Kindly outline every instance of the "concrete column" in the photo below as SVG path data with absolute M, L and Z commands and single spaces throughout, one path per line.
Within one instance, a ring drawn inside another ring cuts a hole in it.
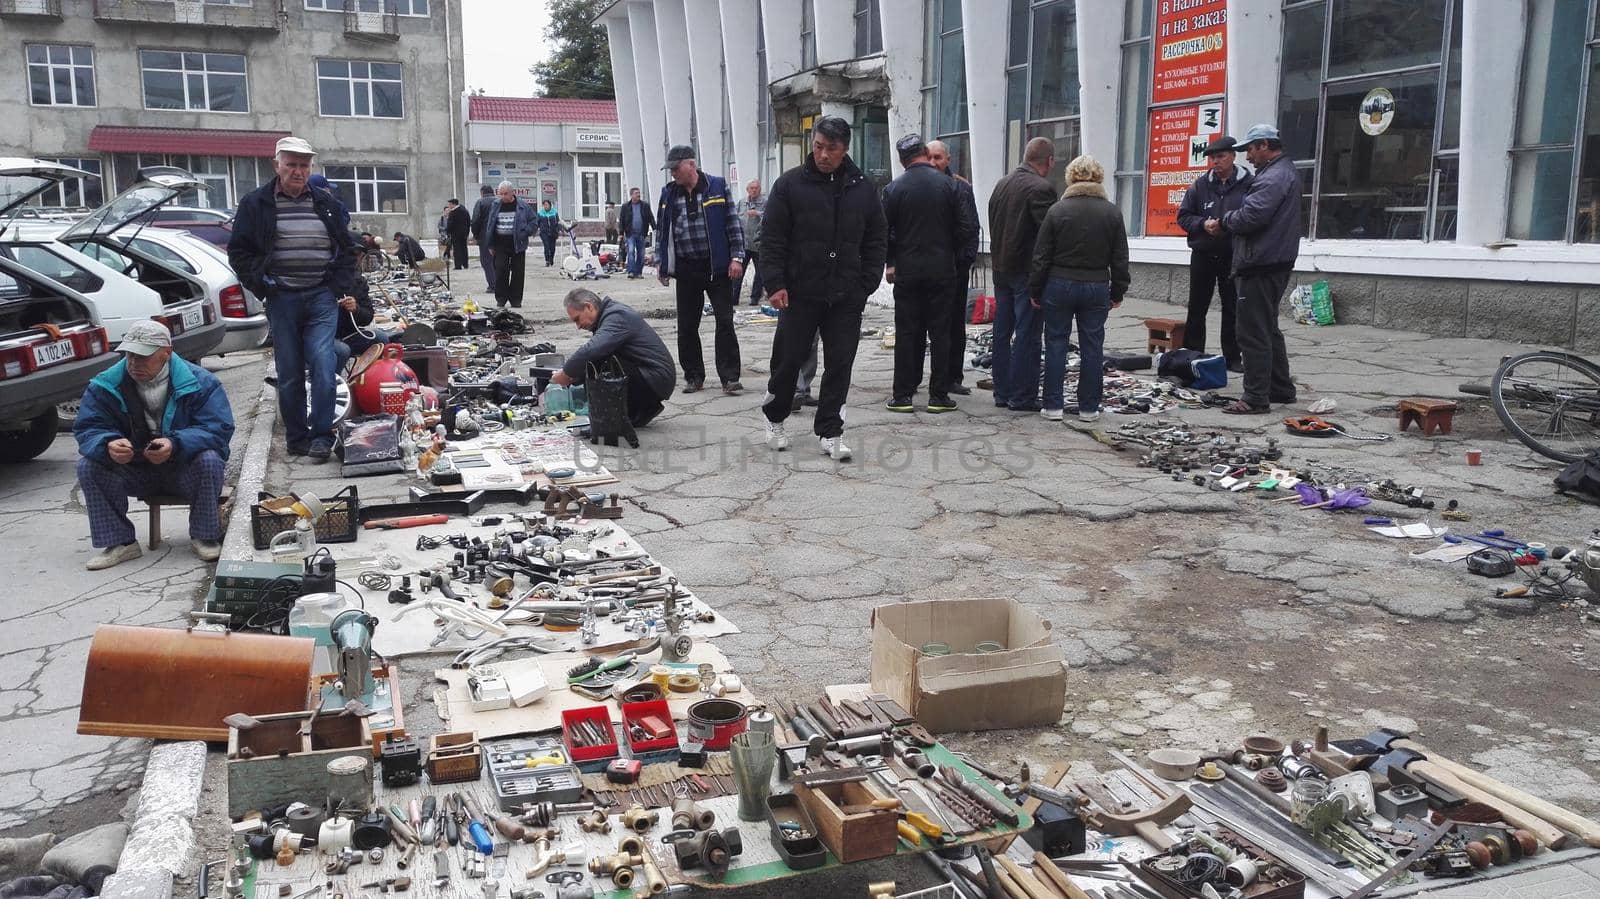
M 1083 152 L 1098 159 L 1109 173 L 1115 168 L 1118 139 L 1119 108 L 1121 87 L 1121 46 L 1123 11 L 1121 3 L 1077 3 L 1077 68 L 1079 73 L 1082 146 Z M 1108 177 L 1105 186 L 1109 195 L 1115 200 L 1115 180 Z
M 1276 123 L 1278 114 L 1278 86 L 1282 45 L 1281 0 L 1229 0 L 1226 45 L 1226 73 L 1227 89 L 1224 112 L 1228 133 L 1240 138 L 1251 125 L 1259 123 Z
M 633 45 L 634 64 L 642 130 L 642 144 L 648 188 L 643 199 L 653 204 L 665 182 L 665 175 L 659 168 L 670 145 L 667 129 L 657 32 L 654 11 L 649 3 L 632 0 L 627 5 L 627 17 Z
M 606 16 L 603 23 L 606 28 L 618 111 L 619 129 L 622 136 L 622 151 L 624 174 L 624 198 L 629 188 L 637 186 L 643 190 L 647 184 L 643 135 L 640 117 L 640 106 L 631 35 L 625 13 L 618 9 Z
M 1519 37 L 1536 23 L 1524 23 L 1522 6 L 1497 0 L 1464 0 L 1461 102 L 1462 135 L 1459 160 L 1459 182 L 1456 244 L 1481 245 L 1504 238 L 1510 186 L 1510 170 L 1505 156 L 1513 140 L 1514 118 L 1503 111 L 1517 108 L 1517 79 L 1505 76 L 1508 47 L 1520 45 Z
M 801 59 L 800 35 L 802 22 L 802 12 L 800 0 L 762 0 L 762 17 L 769 79 L 775 82 L 800 71 Z
M 746 181 L 760 173 L 760 162 L 764 149 L 760 144 L 759 122 L 761 101 L 767 86 L 758 83 L 759 71 L 756 56 L 758 44 L 759 0 L 720 0 L 721 30 L 734 151 L 741 179 Z
M 693 89 L 689 61 L 690 52 L 683 0 L 654 0 L 654 4 L 667 137 L 669 144 L 692 144 L 693 125 L 692 116 Z
M 922 73 L 924 62 L 924 0 L 881 0 L 880 9 L 884 34 L 885 70 L 890 89 L 890 103 L 888 111 L 889 138 L 891 143 L 907 133 L 920 132 L 922 125 Z
M 697 148 L 702 169 L 718 176 L 726 176 L 728 163 L 723 153 L 724 97 L 726 87 L 723 71 L 723 51 L 718 0 L 682 0 L 688 28 L 687 33 L 688 59 L 693 79 L 693 100 L 699 140 Z
M 1000 48 L 994 52 L 969 52 L 965 53 L 971 171 L 980 222 L 987 234 L 987 211 L 989 198 L 995 184 L 1005 173 L 1005 106 L 1006 92 L 1004 59 L 996 58 L 995 52 L 1003 54 L 1008 46 L 1008 15 L 989 0 L 963 0 L 964 41 L 967 48 Z
M 816 22 L 817 61 L 823 64 L 855 58 L 854 33 L 855 0 L 813 0 Z

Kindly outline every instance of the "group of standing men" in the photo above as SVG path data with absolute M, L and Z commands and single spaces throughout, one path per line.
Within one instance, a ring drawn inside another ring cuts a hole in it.
M 526 254 L 532 236 L 537 235 L 542 241 L 546 267 L 553 267 L 557 238 L 567 229 L 549 200 L 543 200 L 537 209 L 516 194 L 515 187 L 510 181 L 501 181 L 495 189 L 482 184 L 479 198 L 468 220 L 471 241 L 479 246 L 480 264 L 486 279 L 486 290 L 493 293 L 499 307 L 521 308 L 524 297 Z

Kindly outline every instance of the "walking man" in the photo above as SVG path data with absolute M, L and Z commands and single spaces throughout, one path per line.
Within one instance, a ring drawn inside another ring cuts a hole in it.
M 750 275 L 751 283 L 750 305 L 755 306 L 760 304 L 763 291 L 763 276 L 759 261 L 759 248 L 763 214 L 766 202 L 760 181 L 752 179 L 746 186 L 747 197 L 738 202 L 737 211 L 743 223 L 750 264 L 754 267 L 754 272 Z M 734 284 L 733 302 L 736 307 L 740 302 L 743 278 Z
M 537 229 L 535 212 L 525 201 L 515 195 L 513 185 L 508 181 L 501 181 L 496 190 L 497 200 L 490 209 L 487 230 L 488 242 L 495 269 L 494 292 L 498 307 L 521 308 L 524 293 L 525 259 L 530 237 Z
M 497 202 L 496 193 L 487 185 L 481 185 L 479 198 L 471 215 L 470 230 L 472 242 L 479 246 L 479 259 L 486 281 L 486 292 L 493 293 L 495 285 L 495 270 L 492 249 L 492 235 L 488 228 L 492 208 Z
M 644 250 L 651 231 L 655 228 L 655 219 L 650 207 L 642 200 L 640 188 L 635 187 L 630 190 L 630 199 L 622 208 L 619 219 L 620 227 L 624 237 L 624 259 L 630 280 L 640 278 L 645 258 Z
M 228 247 L 230 264 L 245 288 L 264 300 L 273 338 L 279 408 L 289 455 L 306 455 L 321 464 L 333 451 L 336 354 L 335 341 L 339 298 L 351 295 L 356 277 L 355 248 L 349 232 L 349 217 L 333 193 L 307 185 L 315 150 L 302 138 L 286 137 L 276 142 L 275 178 L 245 196 L 239 203 Z M 308 421 L 306 387 L 310 379 L 310 415 Z
M 553 208 L 550 200 L 543 200 L 538 212 L 537 229 L 543 244 L 545 263 L 546 267 L 552 267 L 554 262 L 556 240 L 562 229 L 559 215 Z
M 686 379 L 685 394 L 703 389 L 705 370 L 699 330 L 704 301 L 709 300 L 715 320 L 715 365 L 724 393 L 734 396 L 742 391 L 740 352 L 733 323 L 733 285 L 742 278 L 745 260 L 745 236 L 725 180 L 699 171 L 693 148 L 682 145 L 671 147 L 664 168 L 671 176 L 662 191 L 657 216 L 657 251 L 659 282 L 664 286 L 677 279 L 678 358 Z
M 604 213 L 605 239 L 608 244 L 618 244 L 619 236 L 619 210 L 614 202 L 607 201 Z
M 776 451 L 789 447 L 783 422 L 791 414 L 798 376 L 820 335 L 825 367 L 813 426 L 821 452 L 836 461 L 847 461 L 852 453 L 843 436 L 844 414 L 866 301 L 882 280 L 887 239 L 885 217 L 874 186 L 847 154 L 852 127 L 839 116 L 824 116 L 814 126 L 811 151 L 802 165 L 784 173 L 775 183 L 764 210 L 761 255 L 768 272 L 763 277 L 771 305 L 781 311 L 773 338 L 769 383 L 763 408 L 767 446 Z
M 967 341 L 967 304 L 971 270 L 976 261 L 981 237 L 979 230 L 975 229 L 969 241 L 958 248 L 957 263 L 957 288 L 952 295 L 952 308 L 950 320 L 950 361 L 949 392 L 956 395 L 970 395 L 971 390 L 963 384 Z M 942 141 L 935 140 L 927 143 L 930 162 L 941 172 L 953 178 L 962 202 L 967 208 L 967 213 L 976 224 L 978 220 L 974 193 L 967 179 L 951 174 L 949 149 Z
M 1246 157 L 1256 171 L 1238 208 L 1207 219 L 1203 225 L 1209 236 L 1232 235 L 1232 269 L 1238 292 L 1237 337 L 1244 367 L 1242 397 L 1222 410 L 1230 414 L 1265 414 L 1272 403 L 1289 404 L 1296 402 L 1296 389 L 1291 377 L 1286 347 L 1279 323 L 1279 308 L 1297 257 L 1301 233 L 1300 188 L 1293 164 L 1283 153 L 1279 131 L 1269 124 L 1253 125 L 1245 135 Z
M 1203 353 L 1207 350 L 1207 319 L 1214 287 L 1221 300 L 1221 348 L 1228 370 L 1243 372 L 1235 328 L 1236 294 L 1232 271 L 1232 238 L 1226 232 L 1213 236 L 1205 229 L 1205 221 L 1240 208 L 1253 176 L 1235 165 L 1236 143 L 1232 137 L 1222 136 L 1205 147 L 1208 169 L 1187 189 L 1177 214 L 1177 222 L 1185 232 L 1191 249 L 1190 280 L 1184 347 Z
M 463 270 L 467 268 L 468 242 L 471 232 L 471 216 L 462 206 L 459 199 L 451 199 L 447 205 L 445 235 L 448 240 L 449 254 L 455 270 Z
M 912 398 L 922 381 L 924 352 L 930 354 L 927 412 L 946 413 L 957 408 L 950 396 L 950 314 L 953 294 L 958 288 L 959 253 L 974 237 L 978 224 L 961 198 L 956 182 L 934 167 L 921 136 L 914 133 L 901 138 L 895 146 L 904 170 L 885 190 L 883 203 L 888 229 L 886 278 L 894 285 L 896 343 L 892 394 L 885 407 L 891 412 L 914 412 Z
M 1044 137 L 1034 137 L 1025 147 L 1022 165 L 996 183 L 989 202 L 990 252 L 995 281 L 996 307 L 992 333 L 993 360 L 991 370 L 995 406 L 1028 413 L 1040 411 L 1040 368 L 1042 320 L 1029 300 L 1028 276 L 1038 229 L 1056 198 L 1056 191 L 1046 177 L 1055 164 L 1053 141 Z

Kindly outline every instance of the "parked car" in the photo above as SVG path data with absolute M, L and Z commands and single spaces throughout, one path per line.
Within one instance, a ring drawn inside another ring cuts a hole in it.
M 232 232 L 233 212 L 204 207 L 168 206 L 157 211 L 151 224 L 158 228 L 183 230 L 225 251 Z
M 160 229 L 146 229 L 130 239 L 132 248 L 182 269 L 205 283 L 209 296 L 219 309 L 226 331 L 225 339 L 211 351 L 219 355 L 258 348 L 266 340 L 269 327 L 264 304 L 242 286 L 232 268 L 225 251 L 187 231 Z
M 55 439 L 58 429 L 57 403 L 79 398 L 89 381 L 117 359 L 92 302 L 78 292 L 14 261 L 6 244 L 0 242 L 0 463 L 29 461 L 45 451 Z M 69 166 L 25 158 L 0 158 L 0 237 L 9 213 L 32 197 L 62 181 L 93 175 Z

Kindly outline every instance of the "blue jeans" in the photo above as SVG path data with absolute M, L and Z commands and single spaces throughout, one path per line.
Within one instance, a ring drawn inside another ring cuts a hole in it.
M 995 273 L 996 307 L 993 325 L 991 374 L 994 386 L 994 401 L 996 406 L 1025 407 L 1038 403 L 1041 335 L 1041 321 L 1031 304 L 1027 286 L 1028 274 L 1023 273 Z
M 332 292 L 323 286 L 299 291 L 283 290 L 271 296 L 265 304 L 273 337 L 279 411 L 288 445 L 303 446 L 317 439 L 332 440 L 335 397 L 337 355 L 335 338 L 339 308 Z M 309 423 L 307 412 L 306 382 L 308 371 L 311 387 Z
M 1105 326 L 1110 308 L 1110 286 L 1108 282 L 1090 282 L 1051 278 L 1048 282 L 1042 298 L 1044 339 L 1043 408 L 1055 410 L 1064 408 L 1064 384 L 1067 351 L 1075 318 L 1077 323 L 1080 369 L 1077 391 L 1079 412 L 1094 412 L 1100 410 L 1103 388 L 1103 357 Z
M 632 233 L 627 236 L 627 269 L 630 275 L 637 276 L 641 274 L 644 263 L 644 236 L 640 233 Z

